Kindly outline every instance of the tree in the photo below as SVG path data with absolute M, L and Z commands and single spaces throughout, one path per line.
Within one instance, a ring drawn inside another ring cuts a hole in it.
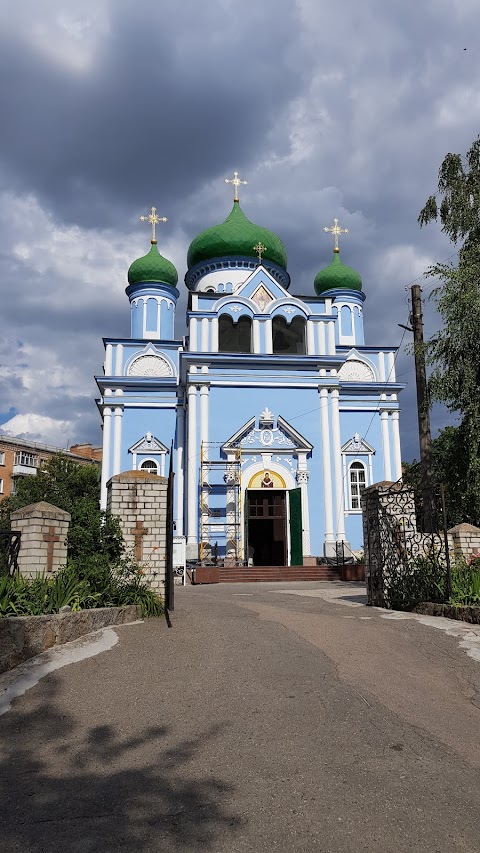
M 439 432 L 438 436 L 432 441 L 432 478 L 435 483 L 443 483 L 445 489 L 447 522 L 448 528 L 462 522 L 467 522 L 478 525 L 480 521 L 478 511 L 469 499 L 465 489 L 465 472 L 468 462 L 467 446 L 460 427 L 449 426 Z M 420 464 L 415 460 L 411 463 L 403 463 L 403 479 L 405 483 L 413 488 L 421 504 L 423 490 Z
M 450 458 L 450 465 L 458 468 L 459 453 L 464 459 L 464 466 L 461 472 L 464 494 L 470 517 L 480 520 L 480 360 L 478 356 L 480 337 L 480 136 L 467 153 L 465 166 L 458 154 L 447 154 L 439 170 L 438 193 L 443 198 L 438 206 L 436 196 L 431 196 L 419 215 L 420 227 L 439 218 L 443 230 L 456 245 L 460 244 L 457 263 L 437 263 L 427 271 L 427 275 L 439 279 L 440 283 L 430 294 L 445 325 L 425 345 L 426 362 L 431 368 L 428 386 L 430 404 L 436 401 L 443 403 L 460 417 L 455 455 Z
M 100 488 L 97 466 L 79 464 L 60 454 L 56 454 L 42 465 L 35 476 L 27 476 L 18 481 L 16 494 L 2 501 L 0 505 L 0 527 L 5 529 L 10 526 L 10 513 L 24 506 L 41 501 L 46 501 L 70 513 L 71 519 L 68 536 L 68 558 L 76 563 L 89 558 L 99 556 L 113 562 L 119 558 L 123 550 L 123 540 L 117 519 L 102 512 L 99 505 L 100 497 Z

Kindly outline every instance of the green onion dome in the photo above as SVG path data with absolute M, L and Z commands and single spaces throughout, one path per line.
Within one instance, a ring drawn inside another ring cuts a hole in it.
M 314 287 L 318 296 L 326 291 L 334 289 L 345 289 L 361 291 L 362 287 L 362 280 L 360 275 L 356 270 L 351 267 L 346 265 L 341 261 L 338 250 L 334 251 L 334 256 L 332 262 L 318 273 L 314 280 Z
M 134 261 L 131 265 L 128 271 L 128 280 L 129 284 L 135 284 L 145 282 L 160 282 L 175 287 L 178 281 L 178 274 L 176 269 L 173 264 L 159 253 L 156 242 L 152 241 L 151 249 L 146 255 Z
M 252 223 L 245 215 L 240 207 L 239 202 L 235 200 L 231 213 L 222 224 L 208 228 L 196 237 L 192 242 L 188 250 L 187 261 L 189 269 L 198 263 L 215 258 L 236 256 L 245 257 L 258 257 L 254 247 L 258 242 L 263 243 L 266 248 L 263 254 L 263 260 L 271 261 L 284 269 L 287 267 L 287 256 L 285 248 L 279 237 L 267 229 Z

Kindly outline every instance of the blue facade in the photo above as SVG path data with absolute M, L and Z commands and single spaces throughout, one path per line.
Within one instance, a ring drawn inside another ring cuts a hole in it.
M 105 339 L 104 375 L 97 377 L 103 426 L 102 506 L 106 503 L 106 484 L 113 474 L 139 468 L 166 475 L 172 450 L 175 475 L 175 523 L 177 536 L 186 536 L 188 558 L 206 557 L 214 551 L 231 562 L 253 562 L 282 555 L 285 565 L 318 556 L 333 556 L 338 541 L 355 551 L 363 548 L 360 502 L 361 490 L 377 481 L 400 479 L 401 465 L 397 394 L 404 387 L 395 381 L 395 348 L 365 346 L 363 328 L 363 292 L 338 286 L 315 296 L 290 296 L 288 273 L 272 264 L 261 264 L 233 255 L 196 265 L 187 272 L 186 283 L 190 290 L 187 315 L 188 337 L 175 341 L 174 328 L 178 289 L 162 281 L 132 283 L 126 288 L 131 310 L 131 339 Z M 275 503 L 279 516 L 265 517 Z M 276 547 L 263 545 L 271 535 Z

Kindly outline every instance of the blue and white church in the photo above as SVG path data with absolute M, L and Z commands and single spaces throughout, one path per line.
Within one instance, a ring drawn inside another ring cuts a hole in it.
M 363 548 L 360 496 L 364 488 L 378 481 L 395 481 L 401 477 L 398 393 L 405 387 L 395 380 L 395 347 L 365 344 L 363 324 L 364 295 L 360 274 L 340 259 L 338 236 L 346 232 L 336 220 L 329 230 L 334 238 L 333 260 L 316 275 L 305 296 L 291 295 L 286 250 L 278 235 L 249 221 L 239 204 L 238 189 L 243 182 L 233 173 L 234 204 L 224 223 L 211 226 L 193 239 L 188 251 L 185 285 L 188 290 L 187 337 L 175 337 L 176 308 L 179 295 L 177 269 L 158 252 L 155 227 L 160 220 L 154 207 L 147 218 L 152 224 L 151 250 L 129 266 L 127 292 L 131 315 L 130 338 L 105 338 L 104 374 L 96 378 L 100 394 L 98 405 L 103 422 L 102 507 L 106 508 L 107 484 L 112 475 L 137 469 L 164 477 L 172 461 L 175 478 L 175 536 L 185 537 L 187 560 L 208 559 L 213 553 L 230 565 L 309 565 L 318 557 L 334 557 L 338 542 L 353 550 Z

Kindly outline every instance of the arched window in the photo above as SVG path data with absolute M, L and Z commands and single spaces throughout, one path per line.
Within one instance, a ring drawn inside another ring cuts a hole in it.
M 152 474 L 158 475 L 158 466 L 156 462 L 152 459 L 148 459 L 141 462 L 140 469 Z
M 295 317 L 289 325 L 284 318 L 279 316 L 274 316 L 272 324 L 273 352 L 279 354 L 305 354 L 305 320 L 301 317 Z
M 366 471 L 363 463 L 356 461 L 351 464 L 349 473 L 350 477 L 350 508 L 353 510 L 361 510 L 360 498 L 366 486 Z
M 246 316 L 240 317 L 236 323 L 227 314 L 222 314 L 219 318 L 219 352 L 244 353 L 250 353 L 252 350 L 252 325 L 251 318 Z

